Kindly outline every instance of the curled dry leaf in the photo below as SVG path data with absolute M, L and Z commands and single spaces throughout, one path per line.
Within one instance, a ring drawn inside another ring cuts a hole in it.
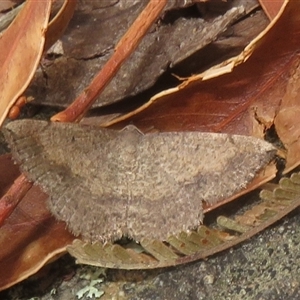
M 281 141 L 288 152 L 285 173 L 290 171 L 299 165 L 300 161 L 300 142 L 299 138 L 300 134 L 299 122 L 300 106 L 299 100 L 300 88 L 300 58 L 299 54 L 292 58 L 288 69 L 286 73 L 281 75 L 287 75 L 287 79 L 285 87 L 285 92 L 282 97 L 279 107 L 277 109 L 276 114 L 274 120 L 274 124 L 278 135 Z M 300 23 L 300 17 L 298 21 Z
M 63 51 L 59 57 L 51 60 L 51 64 L 44 66 L 43 71 L 37 73 L 29 91 L 36 98 L 34 103 L 46 105 L 65 107 L 85 88 L 89 85 L 92 79 L 114 53 L 114 48 L 116 43 L 126 31 L 147 2 L 142 0 L 133 2 L 122 0 L 109 7 L 99 8 L 99 4 L 94 1 L 86 2 L 79 2 L 73 18 L 66 32 L 61 41 Z M 92 107 L 101 107 L 105 105 L 116 103 L 122 99 L 132 96 L 152 87 L 160 76 L 170 68 L 181 65 L 180 69 L 187 69 L 187 63 L 181 63 L 193 54 L 197 53 L 224 32 L 226 28 L 236 20 L 253 9 L 253 5 L 241 6 L 240 1 L 234 1 L 233 8 L 212 19 L 206 20 L 200 17 L 200 14 L 195 7 L 190 9 L 188 16 L 186 10 L 164 11 L 159 21 L 154 24 L 143 38 L 140 44 L 128 60 L 124 62 L 116 75 L 97 99 Z M 166 9 L 169 9 L 171 4 L 186 3 L 190 1 L 168 1 Z M 205 64 L 199 54 L 197 60 L 197 69 L 202 68 L 198 64 Z M 237 33 L 236 36 L 253 30 L 248 28 Z M 195 73 L 195 66 L 194 61 L 189 68 L 194 70 L 188 73 Z M 174 82 L 174 77 L 169 74 L 168 81 Z M 47 74 L 47 81 L 42 75 Z M 256 2 L 252 0 L 247 2 Z
M 74 237 L 65 229 L 65 223 L 56 221 L 54 217 L 49 213 L 46 203 L 47 195 L 42 192 L 38 186 L 33 186 L 27 193 L 20 204 L 17 207 L 1 228 L 0 233 L 0 242 L 2 246 L 0 252 L 0 262 L 1 266 L 0 275 L 0 290 L 5 289 L 25 279 L 36 272 L 48 262 L 57 256 L 65 252 L 66 246 L 73 242 Z M 0 176 L 1 197 L 19 174 L 18 166 L 16 166 L 8 155 L 0 156 L 0 163 L 1 177 Z
M 46 39 L 44 49 L 44 51 L 47 51 L 62 35 L 70 21 L 74 13 L 77 1 L 78 0 L 65 0 L 62 6 L 59 11 L 51 21 L 47 29 L 46 35 Z
M 117 127 L 122 127 L 130 121 L 140 128 L 149 128 L 149 124 L 156 129 L 162 131 L 179 131 L 190 130 L 233 133 L 261 137 L 269 130 L 274 128 L 287 151 L 287 158 L 286 171 L 290 170 L 300 163 L 297 127 L 298 129 L 297 112 L 299 108 L 299 104 L 297 99 L 299 82 L 299 57 L 298 53 L 299 45 L 300 8 L 295 1 L 285 1 L 280 12 L 267 29 L 247 47 L 243 53 L 219 66 L 200 74 L 189 78 L 176 88 L 165 91 L 154 96 L 147 104 L 133 112 L 101 125 L 108 126 L 117 123 Z M 224 75 L 213 78 L 220 74 Z M 287 30 L 290 34 L 286 34 Z
M 253 103 L 261 100 L 258 96 L 265 86 L 269 86 L 269 82 L 273 82 L 273 69 L 277 69 L 277 62 L 281 55 L 280 51 L 273 51 L 272 55 L 264 48 L 269 48 L 270 39 L 275 40 L 272 49 L 288 48 L 291 43 L 279 43 L 275 38 L 274 34 L 283 22 L 291 31 L 296 27 L 296 12 L 291 20 L 288 20 L 290 9 L 285 10 L 288 3 L 287 0 L 282 7 L 281 12 L 285 12 L 284 16 L 278 15 L 268 27 L 246 47 L 242 53 L 200 74 L 184 79 L 179 86 L 159 93 L 151 98 L 146 104 L 134 111 L 108 122 L 101 124 L 103 126 L 109 126 L 124 121 L 133 122 L 140 128 L 145 128 L 147 122 L 160 131 L 173 130 L 181 130 L 220 131 L 230 132 L 229 126 L 232 133 L 250 134 L 252 132 L 251 123 L 239 125 L 236 120 L 242 118 L 244 113 L 248 119 Z M 173 120 L 171 124 L 167 120 L 172 116 Z M 290 40 L 285 34 L 284 40 Z M 290 3 L 289 7 L 295 5 Z
M 24 92 L 33 76 L 41 57 L 43 51 L 45 39 L 45 33 L 47 26 L 50 12 L 51 0 L 36 1 L 32 0 L 28 0 L 24 7 L 12 23 L 4 32 L 0 38 L 0 99 L 1 103 L 0 108 L 0 127 L 3 122 L 9 110 L 13 105 L 17 98 Z

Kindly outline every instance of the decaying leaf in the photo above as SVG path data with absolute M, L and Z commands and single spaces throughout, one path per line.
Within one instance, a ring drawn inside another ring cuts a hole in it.
M 34 183 L 40 184 L 51 197 L 50 208 L 54 215 L 67 222 L 72 232 L 76 235 L 81 234 L 85 239 L 93 241 L 118 240 L 124 235 L 139 241 L 145 237 L 164 240 L 170 235 L 198 227 L 203 219 L 202 201 L 212 204 L 224 199 L 241 190 L 254 178 L 257 172 L 271 160 L 276 152 L 272 145 L 262 140 L 250 137 L 220 134 L 194 132 L 160 133 L 143 135 L 134 128 L 127 128 L 120 132 L 114 130 L 71 124 L 50 124 L 46 122 L 29 120 L 11 122 L 6 126 L 4 133 L 18 162 L 22 163 L 22 169 Z
M 74 238 L 65 228 L 64 222 L 58 222 L 52 217 L 47 208 L 46 203 L 48 196 L 41 191 L 36 185 L 28 191 L 28 192 L 16 209 L 1 228 L 0 233 L 0 242 L 2 246 L 0 252 L 0 262 L 1 266 L 0 275 L 0 290 L 5 289 L 23 280 L 36 272 L 55 257 L 64 253 L 66 249 L 65 247 L 71 243 Z M 0 187 L 0 196 L 2 196 L 6 190 L 19 174 L 18 166 L 14 164 L 10 157 L 6 155 L 0 157 L 0 169 L 5 176 L 1 176 Z
M 64 2 L 62 6 L 59 11 L 51 21 L 47 29 L 46 35 L 46 39 L 44 49 L 44 51 L 46 51 L 61 37 L 73 15 L 76 6 L 77 0 L 64 0 Z
M 1 125 L 9 110 L 20 95 L 24 92 L 33 76 L 42 55 L 45 39 L 45 33 L 47 26 L 50 12 L 51 0 L 46 0 L 40 1 L 28 0 L 23 8 L 14 21 L 4 33 L 0 37 L 0 99 L 1 103 L 0 108 L 0 125 Z
M 259 1 L 265 12 L 268 16 L 270 20 L 274 19 L 280 10 L 284 2 L 284 0 L 268 1 L 270 0 L 259 0 Z
M 169 130 L 191 130 L 238 133 L 248 135 L 252 135 L 254 126 L 253 121 L 254 109 L 256 105 L 261 105 L 266 100 L 259 94 L 265 90 L 281 73 L 276 69 L 289 61 L 288 57 L 283 57 L 282 53 L 293 53 L 291 49 L 297 46 L 297 24 L 298 6 L 291 2 L 286 1 L 282 7 L 281 12 L 260 35 L 253 40 L 239 55 L 230 59 L 199 74 L 187 78 L 177 87 L 159 93 L 151 98 L 149 102 L 137 109 L 110 122 L 102 123 L 102 126 L 110 126 L 118 122 L 125 120 L 121 127 L 128 122 L 134 122 L 140 128 L 146 128 L 149 123 L 157 129 L 162 131 Z M 290 32 L 294 32 L 292 37 L 285 35 L 279 40 L 277 31 L 281 32 L 284 26 Z M 280 99 L 275 98 L 276 104 L 272 103 L 276 108 Z M 270 47 L 279 51 L 269 52 Z M 172 116 L 173 122 L 165 121 Z
M 274 119 L 274 124 L 278 135 L 284 146 L 288 150 L 288 154 L 285 172 L 287 173 L 299 165 L 300 159 L 300 142 L 299 138 L 300 134 L 299 129 L 299 119 L 300 107 L 299 103 L 300 85 L 300 56 L 296 55 L 292 60 L 291 64 L 289 67 L 288 77 L 285 88 L 285 92 L 281 100 Z M 300 20 L 300 13 L 299 15 L 299 22 Z
M 142 0 L 134 2 L 122 1 L 108 7 L 99 8 L 94 0 L 88 3 L 81 2 L 78 7 L 62 41 L 63 55 L 53 61 L 42 70 L 48 75 L 46 79 L 40 69 L 30 90 L 37 103 L 49 105 L 66 106 L 84 89 L 88 86 L 94 76 L 104 65 L 114 52 L 116 43 L 126 31 L 147 2 Z M 126 97 L 132 96 L 152 86 L 157 80 L 168 68 L 177 65 L 188 57 L 216 39 L 233 21 L 242 16 L 248 11 L 248 7 L 244 7 L 239 4 L 240 1 L 235 1 L 232 8 L 222 15 L 210 20 L 200 19 L 200 14 L 196 17 L 185 18 L 184 16 L 175 18 L 175 21 L 162 18 L 160 22 L 153 26 L 132 55 L 122 66 L 118 73 L 92 106 L 97 107 L 117 102 Z M 168 0 L 168 6 L 174 2 Z
M 103 91 L 116 74 L 122 65 L 134 51 L 137 47 L 150 27 L 160 14 L 162 12 L 168 1 L 164 0 L 158 2 L 151 0 L 149 2 L 142 11 L 123 36 L 115 47 L 113 54 L 100 71 L 93 79 L 89 86 L 83 90 L 69 106 L 65 110 L 60 112 L 52 117 L 50 121 L 67 122 L 73 122 L 81 120 L 95 101 L 97 96 Z

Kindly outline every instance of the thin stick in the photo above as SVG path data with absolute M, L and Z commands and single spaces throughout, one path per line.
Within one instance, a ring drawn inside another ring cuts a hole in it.
M 123 63 L 137 47 L 139 43 L 150 27 L 158 17 L 169 0 L 151 0 L 119 42 L 115 48 L 115 52 L 102 69 L 96 76 L 91 83 L 75 100 L 72 104 L 63 111 L 55 115 L 51 119 L 51 121 L 68 122 L 78 122 L 84 115 L 92 105 L 96 99 L 97 96 L 101 93 L 117 72 Z
M 0 225 L 1 227 L 4 222 L 10 215 L 18 204 L 23 198 L 31 187 L 33 182 L 29 182 L 25 176 L 25 175 L 21 174 L 14 182 L 11 186 L 7 192 L 0 200 Z

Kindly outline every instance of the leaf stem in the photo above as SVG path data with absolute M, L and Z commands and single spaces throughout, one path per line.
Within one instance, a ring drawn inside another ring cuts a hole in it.
M 0 200 L 0 226 L 2 226 L 4 222 L 10 215 L 14 210 L 15 208 L 23 198 L 26 194 L 28 190 L 32 187 L 32 182 L 29 182 L 24 174 L 21 174 L 14 182 L 11 186 L 7 192 Z

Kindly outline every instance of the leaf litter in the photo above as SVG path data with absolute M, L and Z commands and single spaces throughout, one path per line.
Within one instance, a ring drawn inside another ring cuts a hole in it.
M 128 127 L 119 132 L 115 130 L 73 124 L 51 123 L 30 120 L 12 121 L 3 131 L 17 161 L 21 164 L 21 168 L 33 182 L 40 185 L 50 196 L 50 209 L 57 218 L 66 222 L 73 233 L 91 241 L 114 241 L 124 236 L 138 240 L 148 237 L 165 241 L 168 236 L 186 230 L 197 228 L 203 220 L 202 200 L 210 205 L 227 198 L 243 189 L 255 177 L 257 172 L 270 162 L 274 157 L 276 150 L 272 145 L 262 140 L 250 137 L 212 133 L 189 132 L 142 134 L 135 128 Z

